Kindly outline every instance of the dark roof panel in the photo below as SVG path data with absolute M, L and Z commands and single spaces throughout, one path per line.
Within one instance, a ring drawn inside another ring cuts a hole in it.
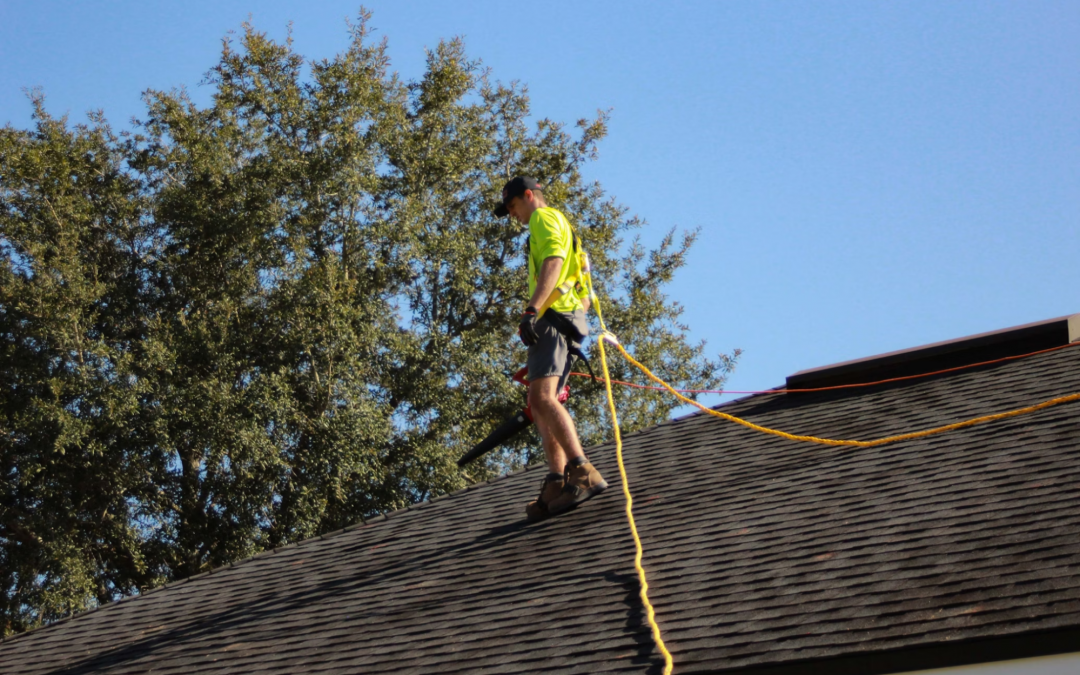
M 866 449 L 837 448 L 788 441 L 699 414 L 626 437 L 625 451 L 652 599 L 679 674 L 787 668 L 824 659 L 838 664 L 869 655 L 909 654 L 971 641 L 1000 646 L 1020 637 L 1080 629 L 1080 406 L 1071 402 L 1019 417 L 913 441 Z M 578 510 L 534 526 L 524 523 L 523 506 L 537 491 L 543 471 L 525 471 L 329 536 L 266 554 L 9 640 L 0 646 L 0 673 L 159 673 L 659 673 L 660 663 L 643 616 L 612 446 L 589 451 L 614 488 Z M 791 432 L 864 440 L 1018 408 L 1080 390 L 1080 348 L 903 383 L 851 390 L 750 397 L 723 407 L 724 411 Z
M 1080 313 L 952 340 L 940 342 L 797 372 L 787 378 L 786 386 L 790 391 L 857 383 L 863 383 L 927 373 L 936 370 L 968 366 L 977 363 L 1016 356 L 1067 345 L 1080 339 Z

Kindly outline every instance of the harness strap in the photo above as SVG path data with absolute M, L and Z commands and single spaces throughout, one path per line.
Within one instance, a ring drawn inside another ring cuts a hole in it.
M 575 357 L 581 360 L 590 374 L 596 380 L 594 372 L 581 344 L 580 341 L 584 338 L 562 314 L 554 311 L 547 313 L 541 314 L 541 317 L 547 319 L 548 323 L 566 339 L 568 348 L 568 357 Z
M 575 231 L 572 225 L 567 222 L 571 232 L 572 246 L 571 254 L 577 263 L 577 273 L 570 274 L 563 283 L 557 286 L 538 309 L 537 315 L 541 317 L 552 305 L 568 293 L 573 292 L 580 298 L 587 296 L 589 292 L 587 284 L 591 269 L 587 254 L 583 250 L 580 238 Z M 528 256 L 530 269 L 536 275 L 531 254 Z M 531 235 L 527 241 L 527 248 L 531 249 Z
M 576 347 L 571 343 L 568 350 L 569 355 L 576 357 L 583 362 L 590 375 L 593 379 L 593 381 L 598 381 L 596 377 L 589 361 L 582 348 L 580 347 Z

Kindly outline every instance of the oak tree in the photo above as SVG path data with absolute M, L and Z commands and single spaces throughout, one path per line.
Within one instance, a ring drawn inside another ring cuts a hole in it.
M 523 391 L 508 378 L 526 359 L 514 331 L 525 299 L 525 229 L 490 214 L 503 183 L 514 174 L 535 175 L 547 184 L 547 200 L 569 214 L 591 257 L 606 320 L 627 347 L 668 381 L 689 388 L 716 388 L 733 365 L 737 353 L 708 358 L 703 344 L 693 344 L 665 287 L 685 262 L 695 234 L 670 232 L 653 251 L 627 237 L 644 224 L 581 172 L 607 133 L 606 112 L 568 126 L 533 116 L 525 86 L 500 83 L 454 39 L 430 51 L 422 78 L 406 82 L 390 71 L 386 42 L 373 42 L 363 12 L 340 55 L 311 62 L 248 25 L 207 74 L 213 102 L 200 108 L 183 90 L 146 92 L 146 119 L 117 134 L 98 112 L 80 126 L 50 115 L 40 94 L 33 93 L 34 127 L 0 129 L 0 620 L 10 633 L 449 491 L 541 459 L 536 434 L 527 433 L 463 473 L 454 461 L 523 402 Z M 599 386 L 576 379 L 570 406 L 586 445 L 611 435 Z M 677 402 L 660 393 L 618 389 L 619 417 L 628 431 L 666 420 Z M 613 377 L 636 378 L 616 359 Z

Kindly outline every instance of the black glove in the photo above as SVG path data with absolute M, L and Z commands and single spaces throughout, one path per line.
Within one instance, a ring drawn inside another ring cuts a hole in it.
M 519 325 L 518 334 L 522 342 L 526 346 L 531 346 L 539 341 L 539 337 L 535 325 L 538 319 L 537 314 L 537 310 L 533 307 L 529 305 L 523 313 Z

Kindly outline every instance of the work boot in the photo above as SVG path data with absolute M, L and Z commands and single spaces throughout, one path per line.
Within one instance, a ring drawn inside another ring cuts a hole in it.
M 528 503 L 526 507 L 526 514 L 529 522 L 537 522 L 549 517 L 548 505 L 551 501 L 560 495 L 565 484 L 565 479 L 563 475 L 559 474 L 549 473 L 544 479 L 540 493 L 537 499 Z
M 604 491 L 609 486 L 592 464 L 587 461 L 576 466 L 571 463 L 567 468 L 567 474 L 565 484 L 558 496 L 547 501 L 547 509 L 550 515 L 557 515 L 579 504 Z

